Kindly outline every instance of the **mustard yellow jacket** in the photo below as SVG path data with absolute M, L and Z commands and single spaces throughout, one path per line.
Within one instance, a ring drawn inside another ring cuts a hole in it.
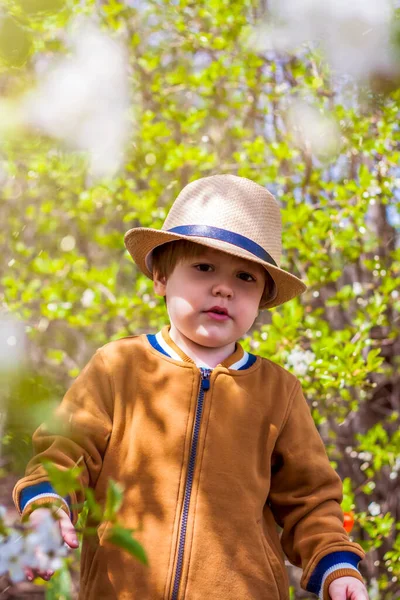
M 167 326 L 156 336 L 139 335 L 112 342 L 99 349 L 66 394 L 56 414 L 63 426 L 62 436 L 43 424 L 34 434 L 35 457 L 29 462 L 25 476 L 14 488 L 14 502 L 22 514 L 36 505 L 57 498 L 39 461 L 45 456 L 62 469 L 83 460 L 82 485 L 93 487 L 98 502 L 104 502 L 109 477 L 124 485 L 125 495 L 119 518 L 125 526 L 137 530 L 135 535 L 147 553 L 149 566 L 144 565 L 106 541 L 107 523 L 100 525 L 97 538 L 85 540 L 82 548 L 80 596 L 81 600 L 246 600 L 289 600 L 289 586 L 282 549 L 291 562 L 303 569 L 302 586 L 326 599 L 329 582 L 344 574 L 361 578 L 355 567 L 364 553 L 358 545 L 350 542 L 343 528 L 341 506 L 342 482 L 331 467 L 307 405 L 298 378 L 269 360 L 245 353 L 238 343 L 234 354 L 211 371 L 199 369 L 169 338 Z M 65 501 L 70 506 L 82 501 L 82 495 L 72 492 Z M 283 530 L 279 536 L 276 523 Z M 78 515 L 72 510 L 74 523 Z

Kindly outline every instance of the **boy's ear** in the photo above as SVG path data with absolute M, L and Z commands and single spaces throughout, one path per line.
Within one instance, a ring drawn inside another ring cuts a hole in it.
M 166 294 L 166 287 L 167 279 L 165 276 L 161 276 L 156 272 L 154 272 L 153 276 L 154 290 L 156 294 L 157 295 L 161 296 L 165 296 Z

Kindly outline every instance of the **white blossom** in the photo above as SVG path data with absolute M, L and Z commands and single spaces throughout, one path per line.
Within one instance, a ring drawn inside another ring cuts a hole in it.
M 61 250 L 65 251 L 66 252 L 72 251 L 75 247 L 76 243 L 76 241 L 74 237 L 70 235 L 67 235 L 61 239 L 60 246 Z
M 360 452 L 358 455 L 359 459 L 365 461 L 371 461 L 373 457 L 371 452 Z
M 25 335 L 24 324 L 11 317 L 2 317 L 0 314 L 0 370 L 10 370 L 19 366 L 23 363 L 25 356 L 26 337 Z
M 21 533 L 16 532 L 12 532 L 10 536 L 0 545 L 0 576 L 8 572 L 12 581 L 16 583 L 25 580 L 25 575 L 24 568 L 26 565 L 24 559 L 24 539 Z
M 329 116 L 320 112 L 317 108 L 301 101 L 295 101 L 291 105 L 287 112 L 288 120 L 288 125 L 297 143 L 317 156 L 327 156 L 333 154 L 338 150 L 340 143 L 340 133 L 336 122 Z M 314 296 L 319 296 L 319 292 L 314 292 Z
M 45 133 L 62 140 L 73 149 L 89 151 L 91 166 L 91 173 L 95 176 L 104 176 L 113 175 L 121 164 L 125 145 L 129 137 L 130 131 L 128 116 L 130 102 L 127 72 L 128 62 L 124 48 L 89 21 L 74 22 L 67 36 L 67 44 L 72 51 L 67 56 L 55 59 L 49 64 L 42 67 L 36 90 L 26 96 L 21 106 L 24 123 L 40 129 Z
M 368 507 L 368 509 L 369 513 L 373 516 L 378 516 L 381 512 L 381 507 L 378 503 L 374 502 L 371 502 Z
M 25 570 L 27 567 L 44 571 L 50 570 L 53 571 L 59 569 L 62 565 L 62 560 L 67 554 L 68 550 L 66 546 L 63 542 L 58 523 L 50 514 L 44 515 L 40 522 L 31 529 L 11 530 L 7 537 L 0 539 L 0 576 L 7 573 L 13 583 L 17 583 L 25 579 Z
M 368 591 L 370 600 L 379 600 L 380 596 L 380 593 L 379 584 L 376 578 L 371 578 L 370 583 L 370 587 Z
M 295 347 L 289 354 L 286 359 L 286 366 L 290 368 L 291 366 L 298 375 L 302 376 L 306 374 L 308 370 L 309 366 L 315 359 L 315 354 L 310 350 L 305 351 L 299 347 Z
M 390 44 L 391 32 L 391 22 L 394 16 L 394 10 L 391 0 L 271 0 L 269 7 L 272 18 L 257 29 L 251 41 L 257 50 L 270 50 L 291 51 L 304 42 L 317 42 L 323 50 L 332 67 L 341 72 L 360 78 L 379 72 L 391 73 L 397 71 L 394 51 Z
M 95 293 L 90 289 L 86 289 L 83 293 L 82 295 L 81 302 L 84 307 L 90 307 L 93 303 L 95 297 Z

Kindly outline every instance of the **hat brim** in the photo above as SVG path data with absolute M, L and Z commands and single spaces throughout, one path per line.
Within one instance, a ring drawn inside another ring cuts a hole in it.
M 178 234 L 150 228 L 138 227 L 130 230 L 124 235 L 124 243 L 132 258 L 139 268 L 148 278 L 153 279 L 151 268 L 151 253 L 156 247 L 172 241 L 185 240 L 218 250 L 262 265 L 271 276 L 276 284 L 276 296 L 259 306 L 263 309 L 278 306 L 298 296 L 307 290 L 307 286 L 298 278 L 294 275 L 255 256 L 246 250 L 227 242 L 216 239 Z

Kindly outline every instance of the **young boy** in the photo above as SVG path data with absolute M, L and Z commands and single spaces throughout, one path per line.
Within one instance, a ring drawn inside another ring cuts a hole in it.
M 137 265 L 153 281 L 156 293 L 165 297 L 170 321 L 158 334 L 134 336 L 112 342 L 99 349 L 67 393 L 56 415 L 65 428 L 62 436 L 42 426 L 33 436 L 36 455 L 29 463 L 25 477 L 16 485 L 13 498 L 22 515 L 31 513 L 33 506 L 57 501 L 64 508 L 60 526 L 64 541 L 71 547 L 78 546 L 74 527 L 78 515 L 73 507 L 83 496 L 72 491 L 67 499 L 57 497 L 46 478 L 40 459 L 47 458 L 62 469 L 83 463 L 82 485 L 91 486 L 102 503 L 110 476 L 125 487 L 124 501 L 119 516 L 126 527 L 138 529 L 135 535 L 149 556 L 148 568 L 123 551 L 107 543 L 107 523 L 100 525 L 95 543 L 83 541 L 80 593 L 81 600 L 205 600 L 289 600 L 289 586 L 282 549 L 292 563 L 303 568 L 302 587 L 322 598 L 361 600 L 369 598 L 356 565 L 364 554 L 359 545 L 350 542 L 342 524 L 340 479 L 331 467 L 302 392 L 299 380 L 279 365 L 244 351 L 238 341 L 252 326 L 260 309 L 277 306 L 304 292 L 306 287 L 298 278 L 279 267 L 281 252 L 281 223 L 279 207 L 271 193 L 254 182 L 231 175 L 217 175 L 192 182 L 182 189 L 161 230 L 134 228 L 125 235 L 125 244 Z M 38 522 L 45 509 L 36 508 L 30 518 Z M 47 579 L 52 573 L 38 573 Z

